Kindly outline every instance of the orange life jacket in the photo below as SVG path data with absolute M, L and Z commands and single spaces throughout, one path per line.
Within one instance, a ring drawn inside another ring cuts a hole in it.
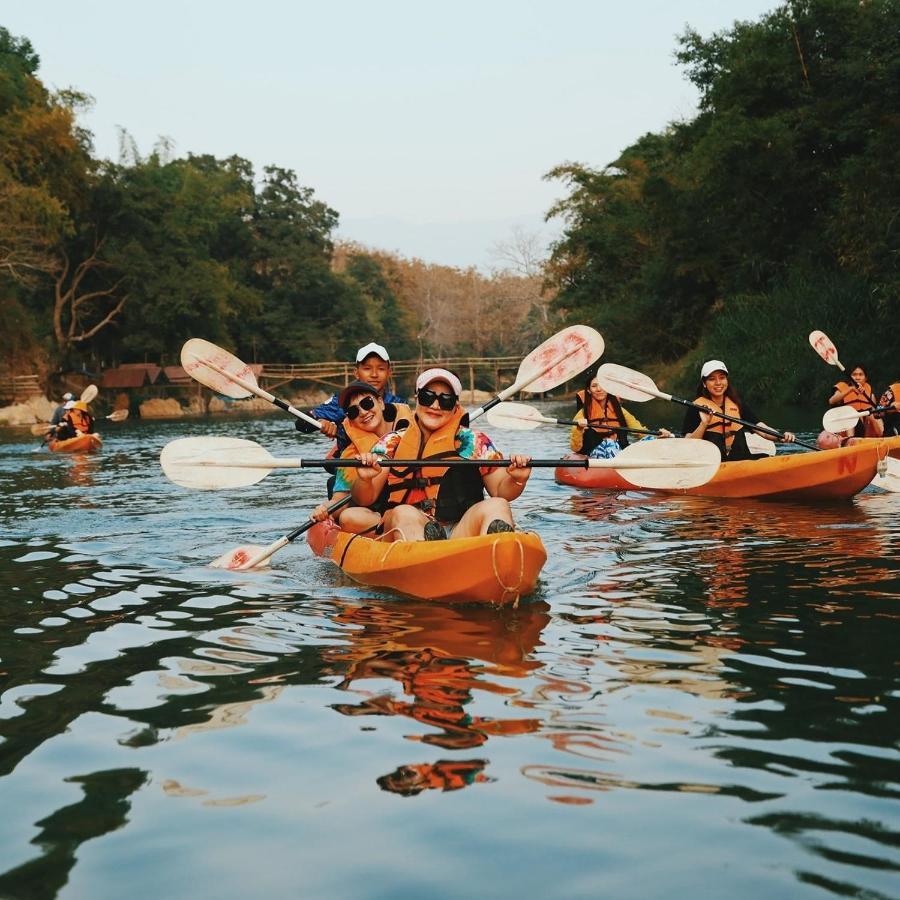
M 477 466 L 450 469 L 435 465 L 418 468 L 390 468 L 387 481 L 389 507 L 406 504 L 415 506 L 442 522 L 457 522 L 467 509 L 484 498 L 483 482 Z M 397 459 L 460 459 L 456 435 L 467 412 L 458 408 L 443 426 L 426 438 L 419 426 L 418 419 L 414 417 L 412 423 L 403 433 L 394 455 Z
M 624 415 L 619 415 L 609 395 L 601 402 L 596 401 L 590 393 L 580 390 L 575 393 L 582 405 L 584 416 L 590 423 L 588 428 L 605 437 L 611 437 L 615 438 L 623 433 L 609 429 L 626 427 Z
M 724 396 L 724 403 L 721 408 L 710 398 L 701 396 L 695 399 L 694 403 L 708 408 L 713 413 L 706 429 L 707 433 L 721 434 L 724 439 L 726 448 L 730 450 L 735 436 L 744 426 L 738 423 L 714 415 L 717 410 L 729 416 L 741 418 L 741 408 L 728 396 Z
M 341 454 L 342 458 L 354 457 L 362 453 L 370 452 L 372 448 L 381 438 L 374 433 L 365 431 L 356 424 L 356 422 L 345 418 L 343 423 L 344 429 L 351 443 Z M 393 404 L 396 409 L 396 416 L 393 422 L 393 431 L 408 427 L 413 420 L 412 410 L 405 404 Z
M 890 385 L 879 400 L 879 406 L 893 406 L 895 411 L 900 411 L 900 382 Z
M 845 395 L 842 401 L 842 405 L 847 405 L 852 407 L 858 411 L 864 411 L 872 408 L 874 404 L 874 399 L 871 386 L 865 381 L 859 388 L 854 384 L 849 384 L 845 382 L 839 382 L 835 387 Z

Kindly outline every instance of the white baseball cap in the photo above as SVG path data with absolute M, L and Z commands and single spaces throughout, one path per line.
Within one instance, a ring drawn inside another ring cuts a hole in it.
M 701 369 L 701 378 L 706 378 L 714 372 L 717 371 L 722 371 L 727 374 L 728 370 L 723 361 L 714 359 L 704 363 Z
M 427 386 L 431 381 L 442 380 L 449 384 L 458 397 L 462 392 L 462 388 L 461 383 L 458 377 L 448 370 L 443 368 L 432 368 L 425 371 L 419 375 L 416 381 L 416 389 L 417 391 Z
M 385 361 L 390 363 L 390 358 L 387 351 L 382 345 L 372 342 L 370 342 L 358 350 L 356 356 L 356 362 L 361 363 L 370 355 L 375 354 Z
M 63 409 L 68 410 L 74 407 L 75 400 L 69 400 L 64 403 L 64 405 Z

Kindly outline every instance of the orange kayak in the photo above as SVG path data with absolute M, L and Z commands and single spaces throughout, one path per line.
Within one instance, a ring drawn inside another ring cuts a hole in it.
M 900 457 L 900 437 L 868 440 L 855 445 L 836 449 L 780 455 L 754 460 L 723 463 L 714 477 L 701 486 L 669 492 L 724 498 L 751 498 L 781 500 L 844 500 L 852 497 L 866 487 L 876 475 L 878 462 L 887 456 Z M 630 484 L 613 469 L 560 468 L 555 469 L 555 478 L 558 483 L 582 488 L 614 490 L 641 490 Z
M 341 531 L 331 520 L 313 526 L 307 534 L 308 543 L 315 554 L 332 560 L 353 580 L 368 586 L 388 588 L 420 599 L 450 602 L 481 602 L 499 605 L 513 605 L 533 591 L 546 558 L 546 551 L 538 535 L 530 532 L 512 532 L 441 541 L 398 541 L 389 543 Z
M 63 440 L 51 440 L 48 445 L 51 452 L 91 452 L 98 450 L 102 447 L 102 440 L 98 433 L 90 433 Z

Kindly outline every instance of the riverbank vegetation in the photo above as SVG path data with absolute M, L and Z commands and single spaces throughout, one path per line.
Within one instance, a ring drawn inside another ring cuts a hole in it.
M 591 323 L 607 337 L 607 358 L 662 374 L 670 388 L 690 386 L 702 357 L 726 358 L 743 388 L 783 402 L 818 398 L 833 376 L 805 344 L 810 329 L 824 329 L 838 342 L 844 362 L 865 361 L 879 384 L 900 377 L 894 335 L 898 307 L 900 208 L 900 0 L 790 0 L 763 17 L 706 38 L 689 29 L 676 42 L 676 59 L 701 96 L 697 117 L 641 137 L 609 165 L 563 162 L 547 175 L 566 191 L 547 215 L 561 218 L 565 228 L 547 260 L 536 260 L 532 248 L 513 242 L 494 272 L 445 267 L 335 240 L 338 214 L 291 170 L 272 165 L 258 172 L 241 157 L 177 156 L 165 139 L 144 155 L 123 130 L 118 161 L 98 160 L 77 115 L 91 100 L 74 90 L 51 92 L 38 78 L 39 58 L 28 39 L 0 28 L 0 353 L 8 369 L 97 368 L 133 361 L 174 363 L 183 340 L 196 335 L 226 345 L 248 361 L 347 359 L 358 344 L 374 339 L 388 344 L 397 358 L 425 355 L 512 355 L 523 353 L 565 321 Z

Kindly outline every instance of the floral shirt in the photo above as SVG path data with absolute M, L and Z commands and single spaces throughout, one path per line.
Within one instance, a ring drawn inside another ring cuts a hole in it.
M 504 459 L 503 455 L 495 446 L 486 434 L 469 428 L 459 428 L 456 435 L 459 456 L 464 459 L 491 460 Z M 389 433 L 373 446 L 371 452 L 387 459 L 393 459 L 406 429 Z M 337 473 L 334 492 L 349 492 L 356 477 L 356 469 L 340 468 Z M 412 503 L 425 498 L 424 491 L 421 497 L 411 496 L 408 501 Z M 492 467 L 479 469 L 482 477 L 492 471 Z

